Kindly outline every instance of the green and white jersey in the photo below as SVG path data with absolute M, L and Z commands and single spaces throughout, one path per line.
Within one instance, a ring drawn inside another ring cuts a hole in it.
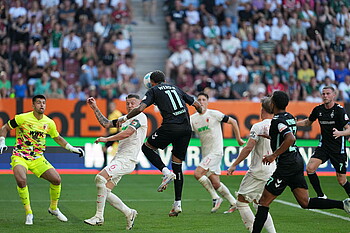
M 144 113 L 140 113 L 140 114 L 134 117 L 129 119 L 125 122 L 122 125 L 122 131 L 128 129 L 126 128 L 131 127 L 135 129 L 136 131 L 129 137 L 119 141 L 118 149 L 115 158 L 127 158 L 134 162 L 138 162 L 137 158 L 140 151 L 141 147 L 144 142 L 146 136 L 147 130 L 147 118 L 145 114 Z
M 215 155 L 223 156 L 223 139 L 221 126 L 221 122 L 225 116 L 221 111 L 207 109 L 207 111 L 203 114 L 196 113 L 190 116 L 192 130 L 198 135 L 201 143 L 202 155 L 204 157 L 210 154 Z
M 56 125 L 54 121 L 45 115 L 43 115 L 43 118 L 39 120 L 35 117 L 33 111 L 27 113 L 23 113 L 15 116 L 15 118 L 9 121 L 8 124 L 11 129 L 16 129 L 16 144 L 13 150 L 13 155 L 22 157 L 28 160 L 34 160 L 43 156 L 46 146 L 46 135 L 49 134 L 53 138 L 60 136 L 56 128 Z

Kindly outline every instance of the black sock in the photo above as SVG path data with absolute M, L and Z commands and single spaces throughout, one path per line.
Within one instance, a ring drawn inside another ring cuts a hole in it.
M 158 169 L 159 169 L 161 172 L 163 168 L 166 167 L 162 161 L 160 157 L 155 151 L 148 147 L 144 144 L 142 146 L 142 150 L 145 155 L 150 162 Z
M 324 194 L 321 188 L 319 179 L 316 173 L 308 173 L 308 175 L 310 182 L 314 189 L 317 194 L 318 197 L 320 197 L 324 196 Z
M 259 233 L 261 232 L 264 225 L 268 216 L 269 207 L 261 206 L 259 204 L 257 212 L 255 216 L 254 224 L 253 225 L 253 229 L 252 233 Z
M 345 189 L 345 190 L 349 197 L 350 197 L 350 185 L 349 181 L 345 181 L 347 182 L 341 186 Z
M 342 201 L 333 200 L 329 199 L 315 198 L 310 198 L 307 209 L 331 209 L 335 208 L 340 209 L 344 209 L 344 205 Z
M 172 162 L 172 167 L 173 171 L 176 176 L 176 179 L 174 181 L 175 197 L 175 201 L 177 201 L 181 200 L 182 195 L 183 181 L 182 164 L 183 163 L 178 163 Z

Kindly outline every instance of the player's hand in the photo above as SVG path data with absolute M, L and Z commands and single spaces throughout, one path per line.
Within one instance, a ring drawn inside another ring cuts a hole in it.
M 78 154 L 80 158 L 81 157 L 84 157 L 85 155 L 85 153 L 83 149 L 79 147 L 73 147 L 72 152 Z
M 262 163 L 266 165 L 270 165 L 276 158 L 276 157 L 278 157 L 273 154 L 269 155 L 264 155 L 262 161 Z
M 231 165 L 227 170 L 227 175 L 233 175 L 231 174 L 235 171 L 236 167 L 237 166 L 233 166 Z
M 340 132 L 335 128 L 333 128 L 333 136 L 336 140 L 337 138 L 342 136 L 341 133 L 342 132 Z
M 87 100 L 87 104 L 93 109 L 95 109 L 97 106 L 96 101 L 93 97 L 89 97 Z
M 241 139 L 237 140 L 239 145 L 241 146 L 245 144 L 245 141 L 244 140 L 240 138 Z
M 102 142 L 106 143 L 107 141 L 108 140 L 104 137 L 100 137 L 96 139 L 95 142 L 96 144 L 100 142 Z
M 1 154 L 8 149 L 8 148 L 5 143 L 5 137 L 1 136 L 3 137 L 0 137 L 0 154 Z

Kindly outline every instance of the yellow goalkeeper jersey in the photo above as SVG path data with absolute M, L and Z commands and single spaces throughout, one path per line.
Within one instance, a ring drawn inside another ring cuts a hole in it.
M 60 136 L 57 130 L 55 122 L 51 119 L 45 115 L 39 120 L 35 117 L 33 111 L 30 112 L 16 115 L 14 119 L 9 120 L 8 124 L 11 129 L 16 128 L 16 143 L 12 155 L 22 157 L 28 160 L 34 160 L 43 156 L 46 146 L 46 134 L 48 134 L 53 138 Z

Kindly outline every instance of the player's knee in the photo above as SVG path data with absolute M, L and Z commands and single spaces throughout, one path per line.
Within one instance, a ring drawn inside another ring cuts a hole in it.
M 220 182 L 212 181 L 212 184 L 215 190 L 219 189 L 221 185 Z
M 98 174 L 97 176 L 96 174 L 95 181 L 96 187 L 105 187 L 107 182 L 107 180 L 102 176 Z
M 57 177 L 52 180 L 51 179 L 51 184 L 56 185 L 60 185 L 61 183 L 61 179 L 59 175 L 58 177 Z
M 26 180 L 17 180 L 17 185 L 19 188 L 23 188 L 26 187 L 27 183 L 26 184 Z
M 194 173 L 194 177 L 198 180 L 199 179 L 203 176 L 202 172 L 198 169 L 195 169 Z
M 242 201 L 237 201 L 237 203 L 236 204 L 238 209 L 242 208 L 249 207 L 249 203 L 241 202 Z

